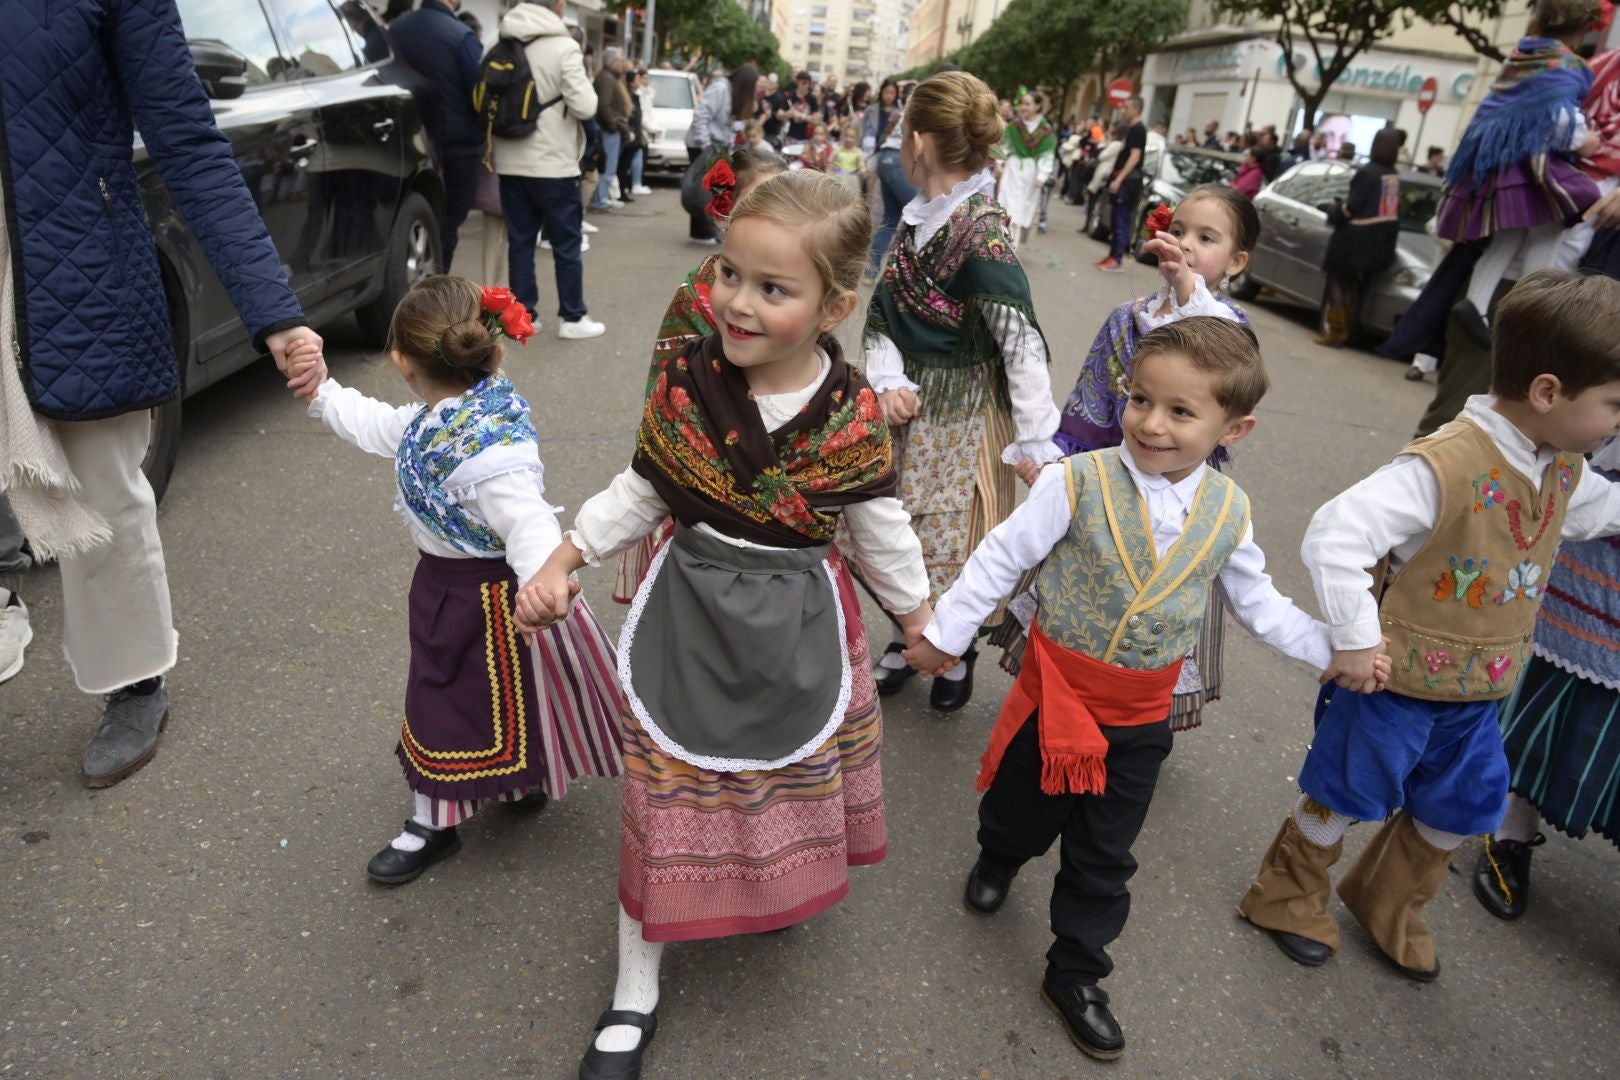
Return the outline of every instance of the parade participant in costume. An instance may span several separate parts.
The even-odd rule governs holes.
[[[1531,658],[1512,697],[1502,707],[1502,725],[1511,793],[1502,826],[1484,839],[1473,877],[1476,896],[1489,912],[1507,920],[1522,916],[1529,900],[1531,850],[1546,840],[1539,830],[1543,821],[1574,839],[1593,831],[1620,847],[1620,628],[1620,549],[1607,538],[1565,545],[1546,579],[1522,583],[1524,590],[1544,593]],[[1620,479],[1620,443],[1617,439],[1591,458],[1588,468],[1612,482]],[[1493,501],[1501,497],[1500,489],[1492,489]]]
[[[1044,114],[1047,98],[1039,91],[1029,91],[1021,96],[1018,107],[1018,118],[1007,126],[1004,143],[1005,159],[1000,180],[999,199],[1012,224],[1015,245],[1026,242],[1041,206],[1041,193],[1055,170],[1057,143],[1055,131]]]
[[[644,397],[650,396],[660,373],[683,352],[687,345],[719,331],[710,300],[718,265],[718,253],[707,256],[679,285],[664,314],[654,346]],[[714,163],[703,184],[710,197],[707,210],[717,231],[723,234],[736,205],[762,181],[786,170],[787,164],[767,145],[763,147],[739,147]],[[658,549],[674,534],[674,519],[666,518],[658,528],[622,554],[613,597],[617,602],[631,603]]]
[[[869,586],[915,637],[932,614],[921,551],[898,498],[891,438],[872,387],[842,357],[832,333],[854,310],[872,225],[865,205],[828,176],[794,171],[767,179],[733,211],[710,300],[721,332],[693,343],[664,367],[646,407],[632,466],[583,506],[572,531],[519,599],[520,623],[531,626],[562,615],[569,574],[627,547],[672,513],[679,524],[639,590],[620,642],[626,772],[619,886],[619,975],[612,1003],[581,1066],[582,1078],[634,1077],[656,1029],[657,977],[663,943],[775,930],[803,921],[839,902],[849,891],[849,867],[880,862],[888,850],[880,762],[881,719],[855,585],[831,538],[841,519]]]
[[[1192,316],[1210,316],[1247,324],[1247,316],[1231,299],[1211,291],[1209,282],[1223,292],[1230,277],[1242,272],[1259,237],[1260,221],[1252,203],[1226,186],[1206,185],[1194,188],[1173,211],[1158,210],[1148,224],[1154,236],[1144,247],[1156,256],[1165,284],[1153,293],[1115,308],[1099,331],[1064,407],[1055,442],[1065,456],[1120,445],[1135,359],[1143,337],[1152,330]],[[1213,588],[1198,641],[1182,672],[1169,717],[1173,732],[1198,727],[1204,705],[1219,699],[1223,674],[1224,624],[1221,591]],[[992,637],[992,643],[1007,646],[1002,668],[1017,674],[1025,646],[1024,627],[1018,619],[1011,619]],[[1218,447],[1211,462],[1219,468],[1226,458],[1225,446]]]
[[[1388,690],[1368,696],[1338,693],[1326,705],[1298,780],[1303,794],[1273,841],[1238,910],[1300,964],[1323,964],[1339,946],[1338,924],[1328,912],[1331,867],[1341,855],[1343,834],[1355,821],[1385,821],[1338,887],[1339,896],[1395,967],[1415,981],[1433,981],[1441,971],[1436,946],[1421,911],[1442,884],[1452,852],[1469,836],[1493,832],[1502,822],[1510,782],[1499,725],[1499,703],[1513,692],[1527,663],[1544,581],[1564,539],[1589,539],[1620,531],[1620,487],[1584,469],[1583,457],[1620,431],[1620,353],[1612,329],[1620,317],[1620,282],[1543,270],[1525,277],[1502,301],[1494,328],[1493,395],[1470,398],[1463,415],[1319,509],[1301,547],[1332,633],[1341,687],[1368,681],[1383,637],[1394,662]]]
[[[1598,0],[1538,0],[1530,35],[1522,38],[1464,133],[1446,174],[1446,184],[1437,214],[1437,235],[1457,243],[1489,238],[1490,242],[1475,264],[1458,316],[1483,345],[1490,340],[1485,318],[1496,289],[1517,256],[1526,273],[1555,266],[1562,231],[1599,197],[1594,183],[1574,161],[1599,149],[1599,135],[1589,130],[1581,109],[1593,83],[1591,67],[1573,51],[1599,14]]]
[[[1011,512],[1016,494],[1013,464],[1040,465],[1063,456],[1051,440],[1059,421],[1051,395],[1046,344],[1035,320],[1028,283],[1012,245],[1007,213],[991,199],[994,181],[988,162],[1003,130],[994,95],[979,79],[962,72],[947,72],[919,84],[907,104],[902,139],[903,167],[920,192],[906,207],[894,250],[870,305],[865,332],[866,368],[896,435],[902,498],[922,542],[934,597],[952,585],[974,547]],[[930,704],[942,713],[961,709],[972,696],[973,649],[964,662],[931,687]],[[905,646],[898,633],[880,662],[879,693],[895,693],[914,672],[899,655]]]
[[[979,545],[908,658],[924,670],[938,670],[966,651],[980,622],[1028,569],[1040,566],[1041,600],[1024,669],[998,716],[980,772],[979,857],[968,877],[963,901],[975,914],[990,915],[1000,908],[1020,867],[1061,837],[1061,862],[1050,901],[1053,934],[1042,992],[1083,1052],[1106,1060],[1120,1055],[1125,1041],[1099,982],[1113,970],[1106,948],[1123,930],[1131,903],[1127,885],[1137,866],[1130,850],[1145,820],[1162,763],[1173,746],[1167,715],[1183,659],[1197,638],[1209,587],[1219,578],[1240,621],[1265,644],[1321,670],[1331,659],[1328,631],[1276,591],[1254,540],[1248,499],[1233,481],[1206,465],[1212,453],[1249,435],[1267,380],[1252,332],[1223,318],[1195,317],[1152,331],[1140,343],[1120,446],[1073,456],[1042,471],[1027,501]]]
[[[396,752],[416,801],[403,832],[371,859],[366,873],[380,884],[402,884],[460,849],[457,827],[486,802],[497,800],[538,808],[581,775],[616,776],[621,771],[615,722],[619,704],[611,645],[583,598],[574,599],[571,618],[524,643],[514,626],[513,606],[518,584],[534,574],[561,539],[554,509],[544,499],[538,437],[528,405],[501,371],[503,336],[522,342],[534,333],[527,313],[505,289],[484,289],[460,277],[435,276],[412,286],[394,313],[389,335],[390,357],[419,402],[399,408],[326,380],[308,410],[344,441],[397,464],[397,503],[420,554],[408,601],[411,654],[402,734]]]

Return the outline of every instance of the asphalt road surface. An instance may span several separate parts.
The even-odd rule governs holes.
[[[363,866],[410,812],[394,755],[407,657],[405,594],[416,555],[392,507],[391,462],[360,455],[305,417],[266,362],[187,402],[181,462],[161,514],[181,641],[169,730],[153,764],[102,793],[83,789],[75,771],[99,704],[76,690],[61,658],[56,571],[40,568],[25,585],[38,633],[25,670],[0,690],[0,883],[0,1074],[69,1077],[571,1077],[614,981],[618,794],[615,782],[583,781],[537,817],[495,807],[464,827],[463,851],[414,883],[393,890],[368,884]],[[969,915],[958,897],[974,853],[976,763],[1009,680],[985,661],[974,703],[951,720],[930,715],[922,678],[885,703],[891,852],[886,864],[856,871],[848,900],[788,933],[673,945],[665,955],[660,1032],[647,1058],[649,1078],[1028,1078],[1244,1076],[1593,1076],[1620,1071],[1620,855],[1602,840],[1554,838],[1535,857],[1535,902],[1517,925],[1493,920],[1471,896],[1472,842],[1429,910],[1446,968],[1439,983],[1419,987],[1391,971],[1343,908],[1344,949],[1323,969],[1300,969],[1233,911],[1285,811],[1309,737],[1315,678],[1232,630],[1226,695],[1199,730],[1179,736],[1139,845],[1134,909],[1107,985],[1129,1046],[1113,1066],[1082,1058],[1039,997],[1054,852],[1026,869],[997,917]],[[590,310],[609,330],[593,342],[558,342],[550,301],[541,304],[545,330],[508,367],[538,413],[550,498],[573,510],[627,463],[652,336],[673,285],[704,253],[687,244],[676,192],[668,188],[598,222],[586,263]],[[1313,316],[1264,301],[1249,305],[1275,384],[1235,465],[1281,589],[1315,609],[1297,547],[1313,508],[1400,448],[1433,388],[1402,382],[1399,364],[1311,345]],[[1100,247],[1076,233],[1078,212],[1054,204],[1052,229],[1023,251],[1061,400],[1108,309],[1153,287],[1154,272],[1095,273]],[[392,366],[362,351],[348,322],[325,328],[334,377],[398,403],[409,399]],[[621,622],[607,571],[587,572],[586,594],[613,632]],[[461,270],[477,274],[477,231],[469,227]],[[1343,869],[1373,830],[1352,830]],[[544,295],[553,299],[548,254],[538,253]],[[867,612],[881,649],[882,616]]]

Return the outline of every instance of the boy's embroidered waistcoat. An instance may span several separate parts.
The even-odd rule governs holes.
[[[1069,531],[1045,558],[1037,578],[1040,628],[1055,644],[1127,669],[1156,670],[1176,663],[1194,649],[1212,581],[1241,542],[1250,520],[1248,498],[1231,479],[1210,468],[1205,472],[1180,539],[1159,559],[1146,506],[1116,447],[1070,457],[1065,463],[1072,517]]]
[[[1433,468],[1441,495],[1439,518],[1429,541],[1390,580],[1379,605],[1394,667],[1389,689],[1411,697],[1440,701],[1501,699],[1511,693],[1528,658],[1543,590],[1557,552],[1567,507],[1584,463],[1577,454],[1557,458],[1549,465],[1538,496],[1535,484],[1511,467],[1491,439],[1472,421],[1460,418],[1403,451],[1422,457]]]

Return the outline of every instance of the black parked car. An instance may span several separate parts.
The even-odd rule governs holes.
[[[381,346],[394,307],[412,281],[439,271],[443,188],[429,158],[416,100],[423,81],[391,53],[383,30],[359,0],[177,0],[200,76],[290,281],[313,326],[354,312],[368,342]],[[136,164],[170,303],[183,389],[187,396],[260,359],[231,302],[152,164],[137,143]],[[156,410],[145,471],[161,497],[178,457],[181,404],[177,401]]]

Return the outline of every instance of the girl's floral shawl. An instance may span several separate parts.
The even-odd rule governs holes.
[[[654,346],[652,363],[649,371],[645,394],[650,395],[660,373],[691,343],[715,333],[719,330],[718,320],[714,316],[710,298],[712,288],[717,276],[717,255],[711,255],[684,279],[666,310]]]
[[[831,337],[821,341],[832,361],[828,376],[797,417],[774,432],[767,431],[743,371],[725,359],[722,340],[718,334],[690,343],[677,358],[664,362],[645,407],[632,469],[649,481],[678,521],[688,526],[705,523],[727,535],[768,546],[801,548],[830,542],[837,522],[836,508],[875,497],[894,496],[898,490],[891,438],[874,393],[862,374],[848,365]]]
[[[959,419],[976,414],[988,398],[1003,408],[1010,408],[1001,346],[992,332],[981,304],[1002,304],[1017,310],[1037,331],[1029,285],[1010,238],[1010,223],[1005,211],[984,193],[969,195],[919,253],[914,244],[915,227],[902,224],[891,257],[869,307],[865,333],[889,336],[903,355],[906,378],[920,385],[924,415],[936,419]]]
[[[1534,37],[1522,38],[1464,133],[1445,177],[1448,185],[1463,183],[1483,184],[1498,170],[1547,154],[1559,129],[1558,121],[1563,110],[1579,110],[1592,88],[1593,78],[1591,66],[1557,40]]]
[[[496,446],[512,446],[539,442],[529,406],[505,375],[493,374],[435,413],[431,407],[423,408],[407,427],[396,454],[398,486],[404,505],[436,537],[457,550],[474,557],[504,552],[503,539],[485,524],[464,512],[444,484],[457,468],[481,452]],[[430,417],[439,421],[436,426],[428,424]]]
[[[1033,131],[1029,130],[1020,117],[1007,126],[1005,141],[1008,153],[1012,156],[1027,158],[1037,158],[1049,154],[1055,154],[1057,146],[1056,134],[1048,119],[1043,116]]]

